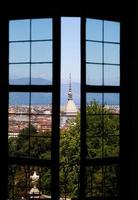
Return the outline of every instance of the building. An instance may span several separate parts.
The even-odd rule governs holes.
[[[71,72],[69,75],[69,86],[68,97],[67,102],[64,107],[62,114],[61,112],[60,126],[62,129],[65,125],[66,127],[67,122],[71,119],[74,119],[77,115],[78,111],[77,106],[76,106],[74,101],[73,100],[72,90],[71,83]]]

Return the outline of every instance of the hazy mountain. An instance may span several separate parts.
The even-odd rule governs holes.
[[[29,78],[20,78],[16,79],[12,79],[10,80],[10,84],[15,85],[28,85],[30,81]],[[50,85],[51,83],[51,81],[41,78],[31,78],[31,84],[38,85]]]
[[[51,104],[52,102],[52,97],[50,93],[32,93],[31,102],[33,104],[40,104],[38,105]],[[10,104],[29,104],[29,93],[22,92],[19,93],[15,93],[11,94],[9,100]],[[80,84],[75,82],[72,82],[72,91],[73,99],[76,104],[76,105],[80,105]],[[119,94],[112,93],[110,94],[108,93],[104,95],[104,103],[107,104],[119,104]],[[62,83],[64,84],[61,84],[61,105],[65,105],[67,101],[68,97],[68,94],[69,86],[70,85]],[[102,94],[98,93],[88,93],[87,97],[86,95],[86,100],[88,103],[94,99],[98,102],[101,103],[102,103]],[[32,83],[35,85],[50,85],[51,83],[50,81],[45,79],[39,78],[32,78]],[[10,81],[11,84],[17,85],[27,85],[29,81],[28,78],[23,78],[19,79],[15,79]]]
[[[20,104],[25,105],[29,104],[29,94],[24,92],[20,93],[15,92],[12,94],[10,94],[9,103],[12,104]],[[39,93],[39,95],[37,94],[32,95],[32,98],[31,103],[34,104],[51,104],[52,100],[50,93],[47,94],[47,95],[44,93]],[[72,88],[73,98],[74,102],[78,105],[80,104],[80,84],[78,83],[73,83],[72,81]],[[68,94],[69,85],[67,84],[61,84],[61,104],[63,105],[67,102]],[[29,79],[27,78],[21,78],[19,79],[14,79],[10,80],[10,84],[15,85],[28,85],[29,83]],[[35,85],[51,85],[51,82],[48,80],[40,78],[32,78],[31,82]]]

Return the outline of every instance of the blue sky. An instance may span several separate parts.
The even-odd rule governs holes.
[[[87,84],[98,85],[103,85],[103,81],[105,85],[119,85],[119,79],[120,49],[119,45],[120,39],[119,35],[120,33],[120,28],[119,23],[115,22],[106,21],[91,19],[86,19],[86,40],[92,40],[86,42],[86,62],[90,62],[86,66],[86,76]],[[10,79],[21,78],[27,77],[29,82],[29,75],[30,70],[29,68],[29,64],[25,64],[22,62],[52,62],[52,41],[32,41],[31,46],[31,61],[30,58],[30,44],[28,40],[30,39],[30,20],[16,20],[10,22],[10,29],[9,40],[15,43],[10,43],[9,51],[9,55],[10,69]],[[80,47],[80,18],[68,17],[62,17],[61,20],[61,79],[63,83],[68,83],[69,78],[69,74],[71,72],[72,82],[80,82]],[[31,21],[31,40],[48,40],[52,39],[52,19],[35,19]],[[44,78],[48,80],[52,80],[52,64],[46,63],[44,64],[36,63],[31,66],[31,78]],[[104,54],[103,51],[103,45],[102,41],[104,41]],[[19,41],[26,40],[23,42],[19,42]],[[103,62],[105,63],[103,68]],[[104,74],[102,73],[104,68]],[[104,30],[103,27],[103,22],[104,24]]]
[[[71,73],[71,75],[72,81],[76,82],[80,82],[80,18],[65,18],[65,17],[61,19],[61,78],[62,82],[68,83],[69,77],[69,73]]]
[[[9,39],[10,43],[9,48],[9,63],[10,61],[9,69],[10,79],[23,78],[27,78],[26,82],[21,79],[19,84],[29,84],[30,68],[29,62],[34,62],[31,65],[31,78],[42,78],[51,81],[47,84],[51,84],[52,81],[52,63],[53,59],[52,54],[52,19],[31,19],[31,35],[30,32],[30,20],[16,20],[10,21],[9,28]],[[119,23],[115,22],[106,21],[91,19],[87,19],[86,22],[86,80],[87,84],[92,85],[119,85],[120,77],[120,44],[119,46],[120,38],[120,27]],[[81,47],[80,35],[81,33],[80,26],[80,22],[81,18],[77,17],[62,17],[61,20],[61,82],[69,84],[69,74],[71,73],[72,82],[76,82],[80,83],[80,63],[81,59],[80,55]],[[77,92],[73,92],[73,96],[74,100],[80,98],[80,91],[78,90]],[[50,63],[39,63],[41,62],[52,62]],[[66,95],[62,93],[62,87],[61,90],[61,95]],[[30,47],[30,38],[31,40],[31,50]],[[113,100],[114,95],[110,96]],[[33,84],[37,84],[36,82],[32,82]],[[46,41],[39,41],[41,40],[48,40]],[[96,96],[97,101],[99,97]],[[44,82],[40,84],[45,84]],[[90,97],[90,99],[94,97]]]

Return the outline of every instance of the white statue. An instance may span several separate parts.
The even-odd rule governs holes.
[[[36,187],[37,183],[39,179],[39,175],[36,174],[36,172],[35,170],[32,176],[30,176],[30,179],[33,181],[31,181],[34,187]]]

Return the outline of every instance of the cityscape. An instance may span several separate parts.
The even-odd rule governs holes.
[[[9,137],[14,137],[18,136],[21,131],[22,130],[28,127],[29,127],[29,123],[35,127],[38,132],[42,132],[51,131],[52,127],[52,105],[48,104],[46,105],[31,105],[30,107],[27,105],[10,105],[9,108]],[[65,105],[61,106],[60,111],[60,128],[62,129],[66,129],[70,120],[71,119],[75,119],[78,113],[80,113],[80,106],[77,106],[74,101],[73,98],[72,90],[71,85],[71,74],[68,89],[68,95],[67,101]],[[119,105],[105,105],[104,108],[108,110],[113,114],[119,114],[120,110],[119,109]]]

